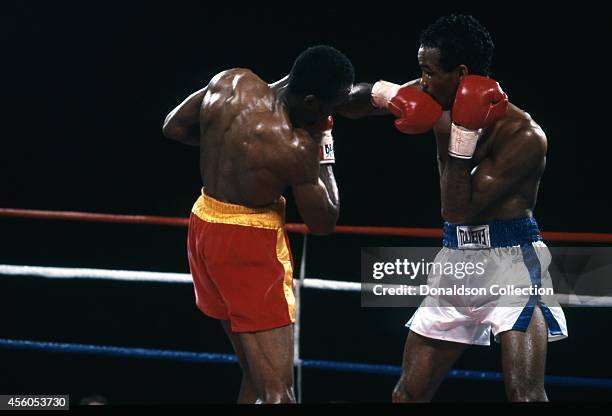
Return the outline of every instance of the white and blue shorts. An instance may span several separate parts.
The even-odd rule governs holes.
[[[548,270],[551,260],[550,252],[541,239],[537,224],[532,217],[508,220],[500,220],[482,225],[456,225],[446,223],[444,229],[444,247],[437,255],[434,263],[447,264],[471,263],[484,265],[484,274],[462,277],[460,285],[471,290],[459,294],[444,291],[451,285],[457,286],[457,281],[450,281],[448,277],[433,271],[427,277],[427,286],[444,289],[427,296],[406,325],[412,331],[429,338],[476,345],[490,345],[491,333],[498,343],[500,333],[511,330],[526,331],[528,327],[535,307],[540,307],[547,324],[549,341],[559,340],[568,336],[565,316],[552,291],[552,281]],[[498,288],[512,288],[509,295]],[[528,288],[541,288],[533,294]]]

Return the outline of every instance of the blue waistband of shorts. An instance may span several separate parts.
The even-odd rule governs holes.
[[[446,221],[444,225],[444,235],[443,246],[450,248],[459,248],[457,231],[458,227],[481,227],[488,226],[490,242],[490,247],[507,247],[528,244],[542,240],[541,235],[536,220],[532,217],[521,218],[505,220],[496,220],[492,222],[476,225],[451,224]]]

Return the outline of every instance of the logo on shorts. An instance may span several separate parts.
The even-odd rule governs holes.
[[[476,226],[457,226],[457,234],[458,248],[491,248],[490,242],[489,227],[488,225],[480,225]]]

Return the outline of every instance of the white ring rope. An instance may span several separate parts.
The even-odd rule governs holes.
[[[79,279],[112,280],[143,282],[189,283],[193,282],[192,281],[191,275],[186,273],[167,273],[143,271],[133,271],[85,268],[68,268],[12,265],[0,265],[0,275],[25,276],[31,276],[58,279]]]
[[[140,282],[183,283],[192,283],[192,276],[188,273],[171,273],[140,271],[113,270],[105,269],[51,267],[37,266],[7,265],[0,265],[0,275],[21,276],[31,276],[58,279],[79,279],[112,280]],[[304,279],[303,287],[308,288],[332,290],[353,291],[361,291],[361,283],[357,282],[336,281],[321,279]]]
[[[31,276],[55,279],[80,279],[109,280],[154,283],[175,283],[192,284],[192,279],[190,273],[174,273],[143,271],[135,271],[100,269],[33,266],[13,265],[0,265],[0,276]],[[562,306],[587,306],[612,307],[612,297],[606,296],[593,296],[569,294],[556,294],[557,299]],[[302,288],[316,289],[359,292],[362,287],[362,283],[358,282],[337,281],[324,279],[307,278],[302,281]]]

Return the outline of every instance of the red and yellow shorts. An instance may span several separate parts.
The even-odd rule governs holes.
[[[188,252],[190,268],[194,284],[197,307],[205,314],[213,318],[230,321],[233,332],[250,332],[276,328],[293,323],[295,319],[295,300],[293,288],[293,262],[284,225],[285,200],[281,197],[279,203],[263,208],[256,209],[215,200],[203,192],[194,205],[190,216],[188,240]]]

